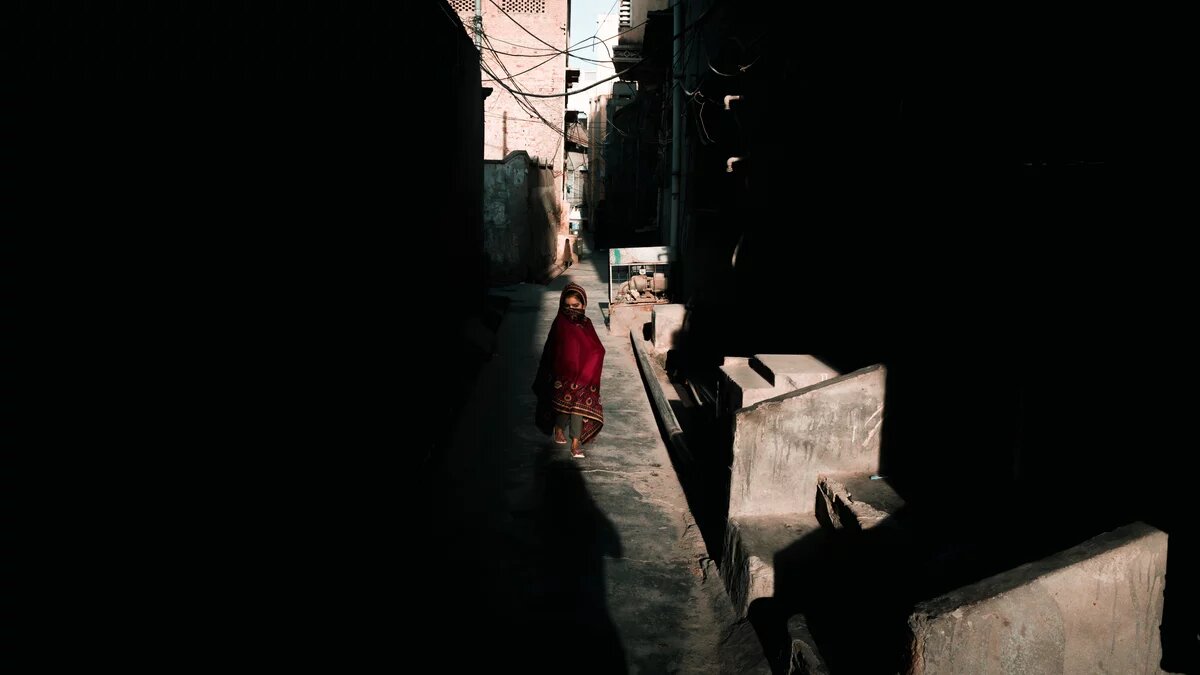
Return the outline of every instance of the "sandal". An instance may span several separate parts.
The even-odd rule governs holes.
[[[581,447],[579,444],[577,439],[575,439],[572,444],[571,453],[572,458],[576,459],[580,459],[585,457]]]
[[[557,444],[567,444],[567,439],[561,428],[555,426],[553,433],[554,442]]]

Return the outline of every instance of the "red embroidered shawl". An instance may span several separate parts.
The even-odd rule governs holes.
[[[587,294],[581,286],[571,282],[560,295],[559,312],[548,335],[533,388],[538,397],[536,423],[543,432],[549,434],[553,432],[554,419],[557,413],[578,414],[584,418],[581,443],[586,443],[593,439],[603,426],[603,409],[601,404],[600,387],[605,350],[590,319],[580,310],[572,311],[564,306],[568,293],[577,293],[586,308]]]

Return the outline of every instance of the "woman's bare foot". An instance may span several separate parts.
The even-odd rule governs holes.
[[[576,439],[572,439],[571,451],[572,457],[577,459],[586,457],[583,453],[579,439],[575,438]]]
[[[554,438],[554,442],[558,444],[566,444],[567,440],[562,429],[558,427],[555,427],[553,432]]]

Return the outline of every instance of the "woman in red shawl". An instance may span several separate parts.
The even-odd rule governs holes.
[[[601,376],[605,351],[591,321],[585,315],[587,295],[581,286],[571,282],[562,292],[558,314],[549,332],[533,388],[538,398],[536,423],[544,433],[553,434],[556,443],[565,444],[570,439],[572,458],[584,458],[582,446],[592,440],[603,426],[603,412],[600,396]]]

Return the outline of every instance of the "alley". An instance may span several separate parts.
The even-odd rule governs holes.
[[[459,624],[495,650],[486,661],[525,670],[651,673],[745,672],[760,655],[748,626],[735,624],[729,604],[687,506],[651,408],[628,336],[607,333],[600,305],[607,293],[604,260],[585,258],[547,286],[520,284],[492,290],[511,301],[497,335],[497,352],[482,371],[455,428],[451,448],[431,481],[429,511],[435,515],[430,575],[436,578],[430,601],[441,620]],[[605,427],[582,460],[572,460],[564,446],[556,446],[533,426],[534,396],[530,388],[562,288],[572,280],[589,290],[588,314],[604,344],[606,356],[601,389],[605,400]],[[746,643],[738,665],[735,644]]]
[[[62,491],[86,519],[66,606],[82,614],[89,659],[161,670],[165,664],[331,671],[578,673],[1200,673],[1200,548],[1190,459],[1192,257],[1178,232],[1189,184],[1180,105],[1185,17],[1044,8],[932,18],[919,8],[697,0],[440,0],[393,3],[41,3],[12,51],[22,80],[43,85],[15,97],[13,195],[30,195],[31,214],[91,262],[79,276],[86,307],[56,387],[85,402],[58,425],[88,434],[79,474],[95,494]],[[601,383],[606,425],[579,460],[535,427],[534,375],[564,286],[586,286],[589,316],[607,350]],[[634,333],[605,327],[609,253],[627,263],[612,276]]]

